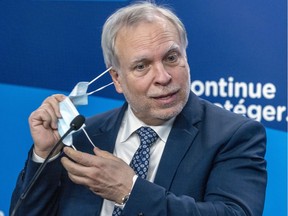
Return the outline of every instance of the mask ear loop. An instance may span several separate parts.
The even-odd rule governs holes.
[[[110,67],[99,75],[87,84],[89,85],[92,84],[94,82],[98,79],[102,77],[103,75],[112,69],[112,66]]]
[[[108,69],[103,72],[91,81],[88,84],[88,86],[100,78],[105,74],[111,70],[112,68],[113,67],[109,67]],[[110,83],[105,85],[91,92],[87,93],[87,95],[90,95],[107,87],[113,84],[113,82]],[[81,128],[81,129],[84,133],[90,143],[94,148],[96,147],[94,143],[93,143],[84,127]],[[72,144],[72,148],[76,148],[73,146]]]
[[[71,143],[71,147],[76,151],[77,151],[76,147],[72,144]]]
[[[87,93],[88,96],[103,89],[113,84],[113,82],[110,83],[105,85],[91,92]]]
[[[96,146],[95,145],[90,138],[87,132],[83,126],[80,130],[82,130],[86,136],[90,143],[95,149]],[[76,148],[72,143],[71,147],[76,151],[78,150]]]
[[[105,74],[111,70],[112,68],[112,66],[110,67],[95,78],[91,81],[88,83],[88,86],[100,78]],[[105,85],[91,92],[87,93],[88,96],[105,88],[113,84],[113,82],[110,83]]]
[[[96,146],[95,145],[90,138],[87,132],[84,128],[84,126],[81,130],[83,131],[90,143],[95,149]]]

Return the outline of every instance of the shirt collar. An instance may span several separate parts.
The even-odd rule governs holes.
[[[174,121],[176,117],[174,117],[163,124],[158,126],[150,126],[146,124],[137,118],[134,114],[129,104],[127,109],[123,118],[122,124],[121,127],[123,127],[123,132],[120,136],[120,142],[124,142],[139,128],[143,126],[148,126],[152,128],[158,135],[161,140],[166,143],[167,140]]]

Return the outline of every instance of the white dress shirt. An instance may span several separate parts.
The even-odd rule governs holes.
[[[129,165],[134,154],[140,145],[140,141],[139,137],[135,131],[139,128],[143,126],[149,126],[158,134],[159,138],[151,147],[150,152],[150,156],[149,167],[146,180],[153,182],[155,178],[160,160],[167,140],[173,124],[175,117],[166,122],[160,126],[151,126],[147,125],[141,121],[136,117],[132,111],[129,105],[128,108],[123,118],[122,123],[119,130],[115,145],[114,153],[113,154],[123,160]],[[108,216],[112,215],[115,203],[111,201],[104,199],[100,216]]]

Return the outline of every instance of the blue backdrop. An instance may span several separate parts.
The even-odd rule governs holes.
[[[283,0],[221,0],[217,1],[201,0],[184,1],[160,0],[156,2],[171,6],[184,23],[188,31],[189,44],[187,53],[191,71],[192,89],[198,95],[234,112],[240,113],[263,123],[267,130],[268,141],[266,158],[268,162],[269,179],[264,214],[266,216],[287,216],[287,210],[287,61],[287,2]],[[69,94],[75,84],[79,81],[89,81],[105,69],[100,44],[100,36],[103,24],[106,18],[119,7],[126,5],[131,1],[95,1],[47,1],[43,0],[25,1],[1,0],[0,5],[0,110],[2,120],[0,142],[1,155],[0,160],[0,216],[8,215],[9,201],[18,174],[22,168],[32,142],[27,121],[29,114],[38,107],[44,98],[52,94],[59,93]],[[90,97],[88,106],[79,107],[80,113],[89,116],[123,104],[123,97],[115,92],[113,86],[108,88]],[[91,88],[92,89],[112,81],[107,75]]]

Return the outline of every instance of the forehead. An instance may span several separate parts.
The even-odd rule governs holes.
[[[115,43],[115,48],[116,54],[120,54],[126,53],[130,51],[137,52],[143,52],[146,50],[152,50],[156,51],[163,47],[168,47],[174,44],[178,44],[180,47],[180,40],[179,33],[173,24],[165,19],[160,17],[155,18],[153,22],[144,21],[134,25],[130,26],[125,26],[118,32]]]

